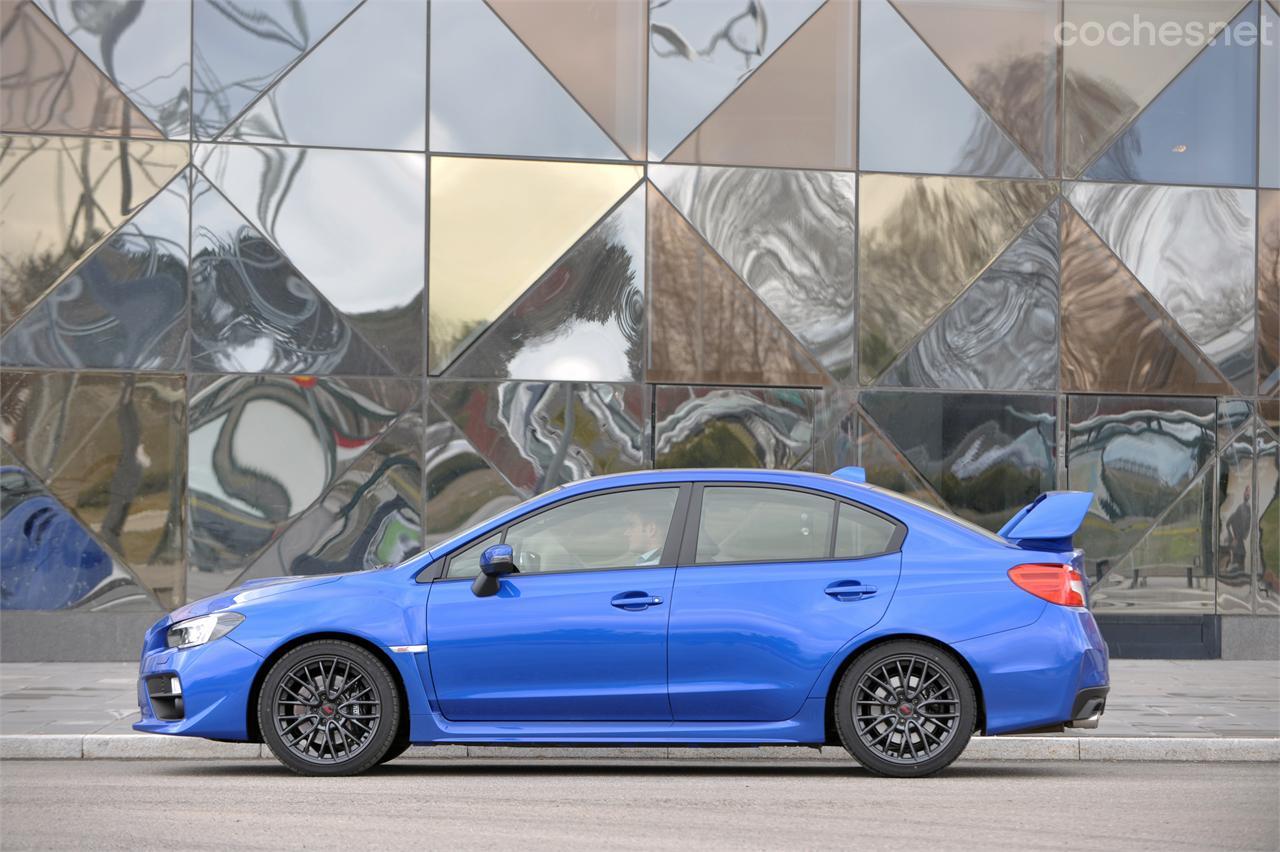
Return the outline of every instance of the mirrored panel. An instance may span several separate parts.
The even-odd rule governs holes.
[[[608,473],[623,472],[649,466],[649,388],[636,384],[615,384],[508,382],[495,383],[432,381],[428,393],[434,406],[511,486],[530,496],[563,483]]]
[[[1074,541],[1084,550],[1089,582],[1095,585],[1107,578],[1198,479],[1213,455],[1216,446],[1214,400],[1203,398],[1088,396],[1069,396],[1067,467],[1069,489],[1091,491],[1096,497]],[[1211,577],[1214,573],[1202,557],[1196,564],[1197,576]],[[1192,496],[1180,517],[1194,517],[1197,497]],[[1211,518],[1186,521],[1211,530]],[[1205,589],[1192,586],[1192,598],[1199,600]],[[1187,589],[1185,569],[1181,577],[1180,595]],[[1197,555],[1194,543],[1185,555],[1188,560]],[[1170,532],[1171,539],[1182,542],[1183,536]]]
[[[136,0],[124,3],[85,3],[78,0],[36,0],[41,9],[148,118],[170,138],[188,138],[190,122],[190,59],[192,7],[212,5],[205,0],[189,3],[178,0]]]
[[[0,144],[0,267],[6,285],[0,289],[0,329],[6,329],[66,272],[166,184],[187,164],[187,145],[134,139],[115,141],[85,138],[1,135]]]
[[[1259,424],[1256,433],[1256,485],[1255,498],[1258,547],[1258,570],[1254,612],[1261,615],[1280,615],[1280,441],[1274,428]]]
[[[1258,184],[1263,187],[1280,188],[1280,38],[1274,37],[1260,42],[1260,52],[1258,136]],[[1261,4],[1261,32],[1266,33],[1280,33],[1280,10],[1266,1]]]
[[[1220,435],[1216,475],[1216,558],[1214,562],[1217,581],[1217,613],[1252,613],[1257,570],[1258,529],[1256,523],[1257,508],[1254,488],[1255,426],[1251,417]]]
[[[460,429],[432,403],[427,408],[427,426],[423,437],[425,452],[424,478],[425,506],[423,521],[424,546],[431,547],[515,505],[529,495],[513,486],[467,439]]]
[[[906,459],[929,482],[951,511],[994,531],[1000,528],[1017,510],[1055,485],[1057,402],[1053,396],[919,393],[896,391],[865,391],[858,397],[861,405],[876,425]]]
[[[11,0],[0,5],[0,106],[0,129],[15,132],[40,133],[85,133],[162,138],[162,134],[34,4],[20,0]]]
[[[1257,275],[1258,348],[1257,353],[1258,379],[1259,394],[1276,394],[1280,387],[1280,190],[1259,190],[1258,195]]]
[[[188,177],[186,171],[175,178],[130,219],[110,236],[0,338],[0,356],[6,364],[72,369],[81,368],[152,370],[178,370],[186,367],[188,198]]]
[[[426,155],[393,152],[259,147],[243,145],[198,145],[194,157],[201,171],[259,232],[271,240],[336,310],[402,374],[419,374],[422,363],[422,303],[425,281]]]
[[[810,469],[813,426],[818,392],[811,389],[781,388],[727,388],[672,386],[657,386],[654,390],[654,464],[660,468],[747,467],[754,468]]]

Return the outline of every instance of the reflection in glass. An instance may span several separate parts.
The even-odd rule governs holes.
[[[431,61],[430,136],[432,150],[462,153],[503,154],[601,159],[625,159],[625,155],[524,45],[483,0],[439,0],[431,5]],[[576,38],[583,38],[575,27]]]
[[[686,135],[775,51],[821,4],[821,0],[703,0],[696,2],[650,4],[649,43],[649,158],[661,161]]]
[[[1255,167],[1257,56],[1255,41],[1258,3],[1249,2],[1231,24],[1176,77],[1086,172],[1088,178],[1095,180],[1137,181],[1186,184],[1253,185]]]
[[[42,480],[51,494],[111,553],[118,554],[141,583],[167,606],[174,606],[181,598],[183,536],[182,511],[184,394],[182,377],[169,375],[51,372],[32,373],[6,369],[0,377],[0,432],[28,472]]]
[[[951,511],[991,530],[999,529],[1015,511],[1055,485],[1056,399],[1051,396],[968,394],[927,394],[893,391],[871,391],[860,394],[860,404],[916,470],[927,479]]]
[[[1089,391],[1224,394],[1232,391],[1215,369],[1163,314],[1143,287],[1071,207],[1062,208],[1060,307],[1062,340],[1061,363],[1063,390]]]
[[[1262,615],[1280,615],[1280,441],[1275,430],[1259,424],[1256,431],[1256,484],[1255,501],[1258,532],[1258,574],[1255,613]]]
[[[1256,515],[1257,511],[1254,481],[1255,428],[1252,419],[1246,418],[1244,422],[1219,437],[1218,444],[1221,454],[1217,460],[1216,504],[1217,518],[1216,567],[1217,589],[1217,613],[1251,613],[1255,581],[1257,552]]]
[[[1058,243],[1058,216],[1056,202],[1033,222],[925,332],[897,363],[886,372],[880,383],[885,385],[976,389],[1056,389],[1058,372],[1057,317]]]
[[[1076,546],[1084,549],[1088,580],[1094,585],[1107,576],[1196,479],[1213,454],[1216,440],[1214,400],[1205,398],[1070,396],[1067,469],[1070,489],[1093,492],[1095,500],[1076,538]],[[1213,575],[1202,558],[1198,564],[1199,577]],[[1191,507],[1176,517],[1191,517],[1196,514]],[[1212,522],[1197,518],[1190,523],[1207,525]],[[1182,540],[1182,533],[1170,532],[1171,539]],[[1195,600],[1201,592],[1193,589]]]
[[[1280,190],[1258,190],[1257,278],[1258,344],[1258,394],[1275,394],[1280,388]],[[1280,33],[1280,22],[1275,30]]]
[[[2,337],[0,355],[5,363],[71,369],[84,367],[147,370],[177,370],[185,367],[187,300],[188,181],[185,172],[174,179],[131,219],[112,234]]]
[[[1056,188],[1050,183],[945,177],[918,177],[887,175],[864,175],[859,181],[859,246],[858,253],[861,378],[865,383],[874,380],[941,309],[950,303],[1023,229],[1053,198]]]
[[[128,570],[103,547],[76,517],[44,488],[7,448],[0,446],[0,610],[54,610],[76,608],[91,611],[156,610],[155,601],[140,588]]]
[[[151,121],[172,138],[188,138],[190,122],[190,76],[191,4],[177,0],[141,0],[125,3],[85,3],[78,0],[37,0],[39,6]],[[196,2],[196,9],[206,2]]]
[[[577,0],[489,0],[491,7],[632,159],[645,159],[643,102],[645,87],[647,0],[612,0],[606,3],[583,4]]]
[[[703,492],[695,559],[698,563],[788,561],[826,558],[830,556],[835,502],[819,495],[779,489],[718,487],[707,487]]]
[[[847,465],[857,465],[856,401],[857,393],[849,387],[828,386],[819,389],[816,401],[813,431],[811,466],[813,470],[822,473],[829,473]]]
[[[811,389],[774,388],[770,389],[661,386],[655,388],[655,468],[749,467],[754,468],[810,469],[811,443],[817,392]]]
[[[1072,204],[1150,293],[1227,378],[1231,379],[1241,391],[1252,392],[1253,382],[1252,358],[1255,194],[1252,190],[1234,189],[1075,183],[1067,191]]]
[[[233,584],[253,579],[285,575],[315,575],[368,569],[397,564],[422,549],[421,508],[422,497],[421,460],[422,420],[416,413],[408,413],[395,422],[386,433],[341,474],[317,501],[285,529]]]
[[[1055,119],[1057,76],[1057,44],[1054,31],[1058,21],[1059,7],[1043,0],[1006,0],[1001,3],[923,0],[895,0],[894,6],[963,83],[967,89],[1045,175],[1053,175],[1056,163]]]
[[[645,198],[643,189],[637,189],[546,271],[507,312],[482,333],[450,367],[447,373],[451,378],[502,378],[583,381],[640,381],[644,350],[644,269]]]
[[[359,0],[309,0],[305,4],[281,0],[208,0],[194,4],[194,21],[190,38],[194,61],[193,136],[198,139],[213,139],[261,92],[269,88],[296,59],[310,49],[359,4]]]
[[[1273,37],[1259,40],[1260,84],[1258,126],[1258,184],[1263,187],[1280,188],[1280,38]],[[1261,33],[1280,33],[1280,11],[1266,1],[1261,4]]]
[[[1039,173],[964,87],[886,0],[862,0],[860,74],[859,167],[867,170],[984,175],[1026,178],[1039,177]]]
[[[855,210],[855,176],[833,172],[669,166],[650,166],[649,177],[737,274],[837,380],[852,372],[854,330]]]
[[[247,222],[219,192],[200,176],[192,187],[192,296],[191,301],[192,367],[211,372],[269,372],[374,375],[395,373],[392,367],[358,334],[353,331],[345,319],[259,231]]]
[[[62,274],[171,180],[187,162],[186,145],[135,139],[116,141],[62,137],[0,135],[0,271],[6,284],[0,291],[0,329],[6,328],[44,293]]]
[[[435,157],[431,158],[430,367],[433,374],[443,371],[457,354],[548,269],[644,175],[640,166],[555,162]]]
[[[930,484],[872,423],[864,414],[857,414],[855,423],[856,437],[856,464],[864,468],[867,482],[941,509],[947,509],[945,503]]]
[[[560,484],[602,474],[639,469],[648,466],[648,388],[642,385],[512,382],[493,383],[437,381],[430,384],[430,398],[437,410],[456,426],[467,441],[515,489],[526,495],[539,493]],[[428,503],[428,524],[432,508]]]
[[[366,0],[349,18],[227,129],[222,138],[256,142],[411,150],[426,149],[426,73],[427,3],[401,0]],[[322,106],[317,97],[321,92],[325,102],[338,108]]]
[[[515,505],[529,495],[518,491],[471,445],[461,431],[433,403],[427,406],[427,427],[424,435],[425,457],[424,475],[425,485],[425,509],[423,521],[424,546],[431,547]]]
[[[204,174],[261,233],[272,241],[348,323],[405,375],[421,371],[422,307],[424,284],[426,155],[394,152],[257,147],[245,145],[197,145],[194,159]]]
[[[516,567],[522,574],[651,566],[659,564],[679,493],[679,487],[640,489],[593,495],[557,506],[517,522],[506,529],[503,541],[512,547]],[[451,569],[450,576],[458,575]]]
[[[1144,108],[1204,47],[1204,42],[1193,37],[1164,40],[1146,37],[1127,39],[1075,39],[1063,49],[1063,176],[1078,176],[1106,143]],[[1132,27],[1136,15],[1156,29],[1168,25],[1174,32],[1216,35],[1242,4],[1229,0],[1180,0],[1176,2],[1149,3],[1144,0],[1073,0],[1064,6],[1064,26],[1077,33],[1084,23],[1103,32],[1116,25]]]
[[[675,162],[695,162],[853,170],[856,159],[857,91],[857,6],[852,0],[828,0],[756,72],[747,77],[666,159]]]
[[[753,292],[714,252],[657,189],[648,188],[649,228],[650,363],[647,378],[652,381],[785,385],[819,385],[825,382],[824,372]]]
[[[225,587],[264,545],[276,539],[292,521],[324,496],[343,473],[382,436],[400,414],[418,405],[418,383],[393,379],[341,379],[333,377],[232,376],[191,378],[188,447],[191,545],[189,559],[188,600]]]
[[[164,135],[117,90],[107,78],[31,2],[17,1],[0,4],[0,78],[4,79],[0,93],[0,128],[7,131],[37,133],[89,133],[160,138]]]

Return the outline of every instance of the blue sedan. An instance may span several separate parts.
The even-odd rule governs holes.
[[[140,731],[234,741],[264,741],[285,766],[307,775],[348,775],[392,759],[412,744],[843,745],[863,767],[886,776],[913,777],[936,773],[958,757],[975,731],[991,735],[1097,725],[1108,693],[1108,652],[1087,605],[1081,554],[1070,542],[1091,502],[1086,492],[1047,492],[1012,517],[998,535],[865,482],[861,468],[845,468],[832,475],[749,470],[650,471],[585,480],[544,493],[392,568],[347,574],[256,581],[177,609],[146,634],[139,678]]]

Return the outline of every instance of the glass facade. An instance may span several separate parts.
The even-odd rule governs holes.
[[[1280,615],[1280,106],[1280,6],[1273,0],[948,0],[245,0],[140,0],[136,3],[0,0],[0,474],[0,606],[7,610],[159,611],[259,576],[321,573],[390,564],[534,493],[584,476],[654,467],[763,466],[823,471],[860,463],[870,479],[993,529],[1044,489],[1090,489],[1096,498],[1080,535],[1098,613]],[[1087,36],[1136,17],[1205,38],[1121,44]]]

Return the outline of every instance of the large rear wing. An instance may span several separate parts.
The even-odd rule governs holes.
[[[998,534],[1022,549],[1037,550],[1068,551],[1073,549],[1072,537],[1081,525],[1094,497],[1090,492],[1068,491],[1051,491],[1042,494],[1018,512],[1000,529]]]

